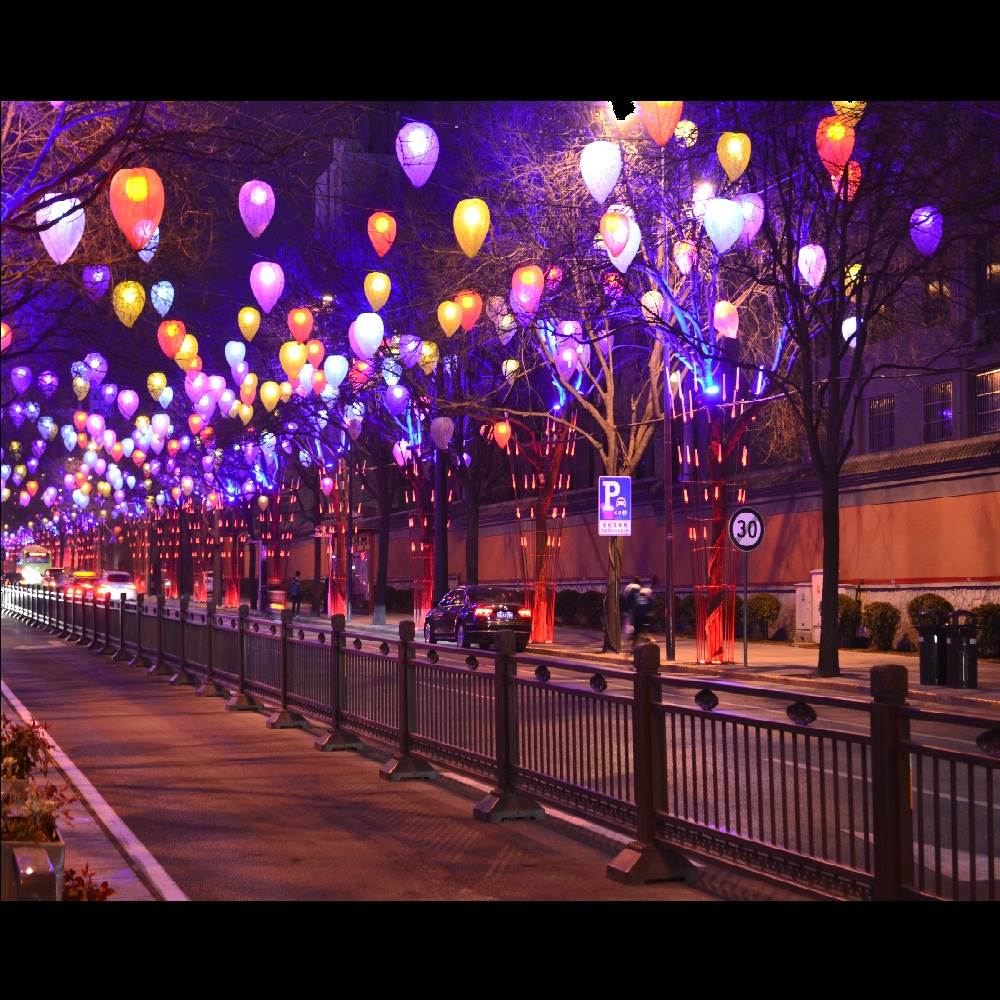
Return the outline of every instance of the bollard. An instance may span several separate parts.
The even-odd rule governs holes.
[[[143,608],[145,601],[145,595],[138,593],[135,606],[136,624],[136,651],[134,657],[129,661],[128,666],[130,667],[149,668],[149,661],[143,656],[142,649],[142,628]]]
[[[206,640],[207,644],[206,651],[206,680],[196,688],[195,695],[203,697],[228,697],[228,691],[215,681],[213,676],[214,664],[214,653],[213,632],[214,620],[217,611],[216,604],[211,600],[206,603],[206,621],[207,627]]]
[[[437,771],[426,761],[410,753],[410,730],[412,725],[415,688],[413,673],[409,668],[412,657],[412,644],[415,634],[415,623],[411,620],[405,620],[399,623],[399,638],[397,664],[398,688],[399,748],[396,754],[382,765],[379,772],[381,778],[393,781],[415,779],[432,780],[438,777]]]
[[[190,598],[183,594],[178,601],[179,614],[178,623],[179,634],[178,639],[178,670],[170,676],[169,683],[173,685],[177,684],[194,686],[195,682],[187,671],[186,648],[186,621]]]
[[[224,707],[230,711],[259,711],[262,707],[255,697],[248,693],[245,688],[246,648],[246,625],[250,610],[248,605],[240,605],[238,615],[238,662],[239,668],[237,693],[229,698]]]
[[[280,709],[268,717],[266,721],[266,727],[270,729],[301,728],[307,728],[308,723],[304,716],[288,708],[288,684],[290,665],[290,634],[293,616],[291,609],[286,608],[280,612],[281,662],[281,678]]]
[[[474,819],[490,822],[499,822],[510,819],[539,819],[545,816],[543,808],[532,797],[514,791],[514,783],[518,741],[517,710],[514,688],[517,670],[514,654],[516,640],[512,631],[501,631],[496,634],[494,675],[495,685],[495,745],[496,771],[495,786],[473,809]]]
[[[643,642],[636,647],[633,654],[635,671],[633,705],[633,773],[637,820],[637,835],[635,840],[623,848],[607,868],[607,876],[614,881],[635,885],[657,880],[692,880],[697,870],[682,854],[656,841],[656,806],[662,803],[664,789],[663,774],[663,761],[665,757],[665,739],[662,713],[654,715],[653,705],[660,700],[660,692],[655,680],[659,670],[660,647],[652,642]]]
[[[363,747],[361,740],[354,735],[345,731],[340,727],[341,709],[346,693],[346,674],[344,668],[346,640],[345,636],[346,622],[344,614],[331,615],[330,664],[330,712],[331,724],[326,735],[316,740],[314,745],[316,749],[325,752],[348,749],[359,750]]]
[[[908,687],[908,669],[902,665],[881,665],[870,668],[870,687],[873,700],[871,710],[873,877],[872,900],[895,900],[901,897],[903,887],[911,885],[913,877],[913,846],[910,765],[910,755],[901,751],[901,745],[910,739],[910,723],[903,715]]]
[[[112,657],[112,662],[118,662],[127,658],[126,648],[125,627],[126,603],[126,596],[123,592],[119,599],[119,638],[118,647]]]
[[[173,672],[167,665],[164,656],[163,629],[163,618],[165,606],[165,597],[159,593],[156,597],[156,657],[152,666],[148,668],[147,672],[155,676],[171,676]]]

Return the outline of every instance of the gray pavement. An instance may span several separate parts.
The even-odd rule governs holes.
[[[607,880],[604,867],[617,848],[612,841],[555,819],[490,825],[475,821],[470,812],[480,792],[459,781],[388,783],[376,773],[387,751],[372,746],[361,753],[320,754],[313,749],[311,733],[295,730],[267,731],[261,715],[224,712],[220,700],[195,698],[190,688],[177,688],[4,618],[3,625],[3,678],[19,700],[48,727],[63,749],[188,896],[199,900],[633,900],[694,901],[714,898],[800,898],[798,894],[704,868],[696,884],[667,883],[631,888]],[[81,858],[127,882],[124,859],[107,850],[110,841],[100,826],[83,824],[78,848]]]

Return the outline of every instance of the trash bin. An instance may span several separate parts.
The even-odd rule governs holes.
[[[947,686],[961,688],[977,688],[977,651],[975,623],[971,611],[956,611],[951,613],[950,622],[946,636],[947,658]]]
[[[947,615],[941,612],[926,611],[919,614],[916,626],[918,634],[920,685],[948,685],[947,670]]]

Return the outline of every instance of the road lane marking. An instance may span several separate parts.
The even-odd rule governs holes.
[[[165,901],[190,901],[188,897],[172,879],[146,847],[117,814],[98,791],[46,730],[42,729],[42,734],[52,745],[51,756],[72,784],[116,844],[144,875]],[[33,720],[32,713],[18,700],[5,681],[0,683],[3,695],[25,723],[30,725]]]

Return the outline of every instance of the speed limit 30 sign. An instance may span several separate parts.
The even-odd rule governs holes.
[[[755,509],[748,507],[740,507],[731,516],[728,529],[730,539],[735,547],[745,552],[751,551],[761,544],[764,536],[764,524],[762,516]]]

